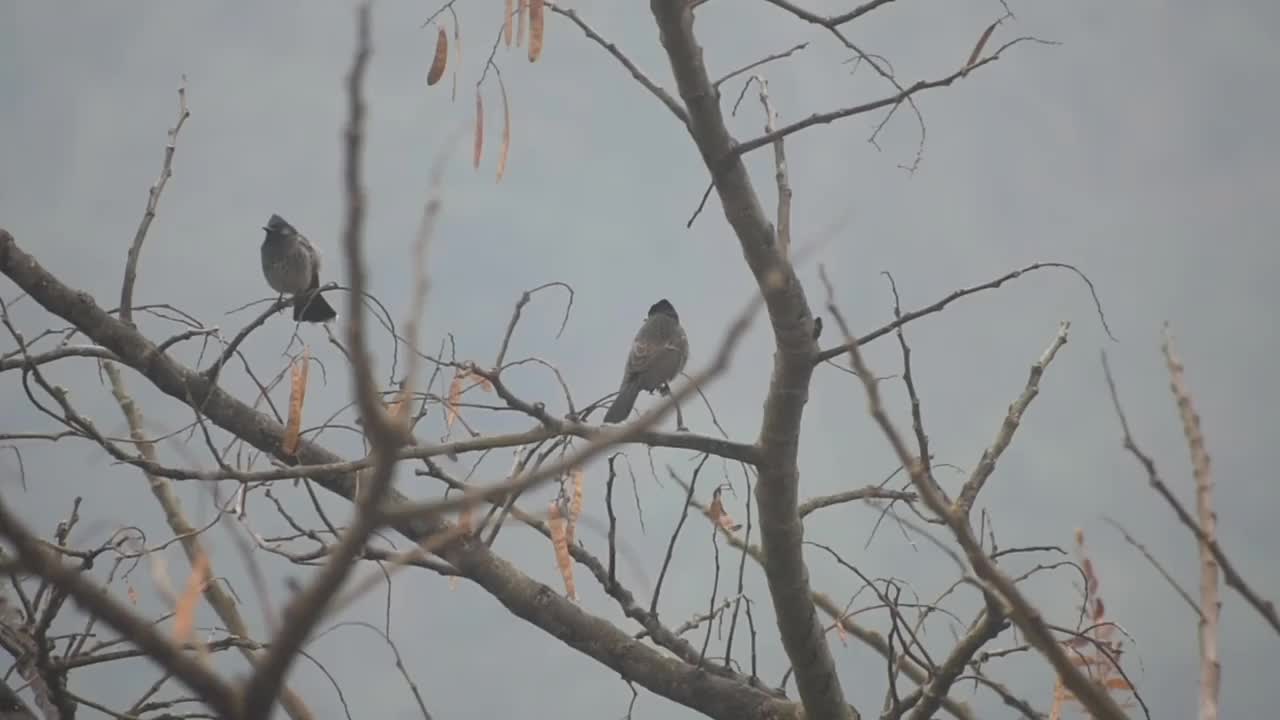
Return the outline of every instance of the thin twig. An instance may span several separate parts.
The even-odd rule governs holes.
[[[1153,459],[1138,447],[1131,433],[1127,418],[1120,403],[1114,379],[1105,352],[1101,355],[1105,379],[1123,432],[1123,446],[1142,466],[1147,475],[1149,485],[1168,503],[1180,522],[1189,529],[1200,543],[1206,544],[1222,571],[1226,585],[1237,591],[1267,622],[1276,632],[1280,634],[1280,617],[1273,603],[1257,594],[1238,572],[1216,539],[1209,537],[1169,488],[1160,476]]]
[[[178,89],[179,107],[178,118],[174,126],[168,130],[168,142],[165,148],[161,171],[156,183],[148,190],[148,199],[145,211],[127,255],[127,261],[121,293],[120,312],[120,319],[127,323],[132,323],[132,311],[133,291],[141,249],[152,221],[155,217],[161,195],[172,173],[172,161],[176,148],[176,143],[179,132],[190,114],[186,102],[186,80],[185,75]]]

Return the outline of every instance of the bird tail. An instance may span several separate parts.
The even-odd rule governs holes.
[[[625,421],[631,412],[640,390],[639,380],[625,378],[609,410],[604,418],[604,423],[617,423]]]
[[[294,299],[293,312],[293,318],[295,322],[301,321],[306,322],[325,322],[336,317],[337,313],[334,309],[323,297],[318,291],[310,291],[298,294]]]

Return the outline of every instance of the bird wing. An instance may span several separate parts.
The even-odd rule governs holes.
[[[637,337],[633,343],[629,354],[626,368],[628,374],[641,373],[651,366],[657,354],[665,350],[663,346],[652,344],[642,337]]]
[[[312,266],[317,275],[321,265],[321,257],[319,252],[309,241],[309,240],[298,233],[297,238],[309,257]]]

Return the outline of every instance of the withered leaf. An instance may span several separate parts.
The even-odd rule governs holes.
[[[433,60],[427,76],[427,82],[428,86],[432,86],[439,82],[444,73],[447,65],[448,51],[448,39],[447,34],[443,27],[438,28],[437,43]]]
[[[542,53],[544,40],[544,11],[545,7],[544,0],[528,0],[529,10],[529,16],[530,38],[528,52],[529,62],[536,62]]]

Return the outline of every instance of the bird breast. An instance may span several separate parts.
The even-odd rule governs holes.
[[[302,243],[292,239],[278,238],[268,238],[262,243],[261,254],[263,273],[271,288],[278,292],[294,294],[307,290],[310,284],[312,274],[311,259],[306,247]]]
[[[638,340],[650,347],[650,354],[643,366],[636,369],[641,390],[652,391],[671,381],[683,370],[688,357],[688,343],[685,333],[676,320],[663,316],[656,316],[650,319],[641,330],[641,336]]]

